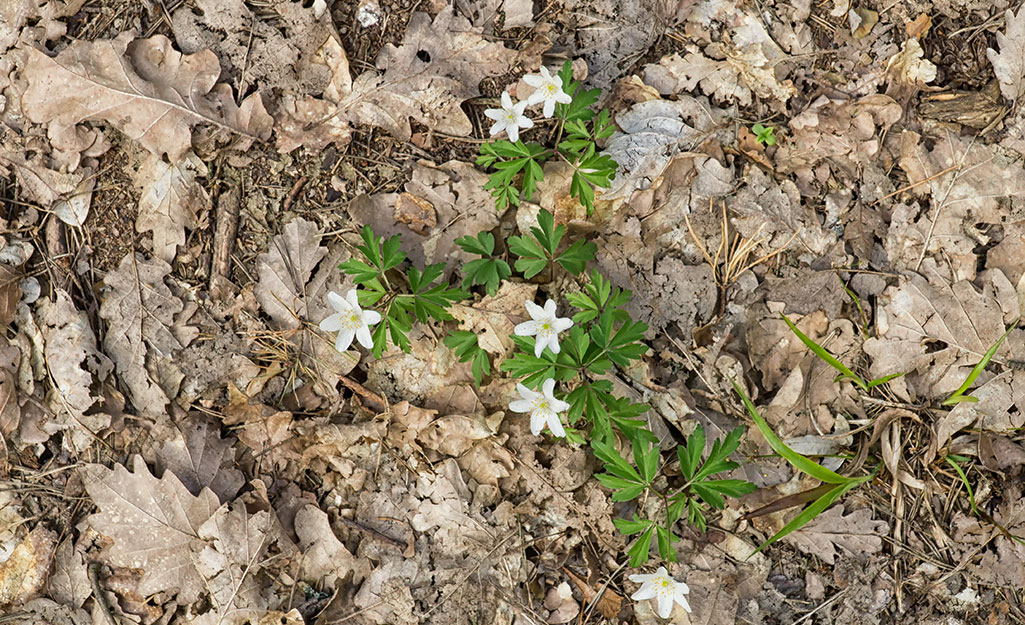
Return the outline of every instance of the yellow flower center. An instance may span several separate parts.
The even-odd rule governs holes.
[[[549,95],[553,95],[555,93],[556,89],[554,84],[548,83],[550,84],[546,85],[546,90]]]
[[[552,319],[545,319],[539,323],[538,328],[538,335],[542,337],[547,337],[551,336],[554,332]]]
[[[360,316],[354,311],[350,311],[349,313],[343,316],[342,321],[345,327],[345,329],[353,331],[357,330],[362,325]]]

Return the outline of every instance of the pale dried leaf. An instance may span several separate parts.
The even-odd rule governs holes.
[[[897,285],[888,288],[877,304],[877,336],[864,341],[864,350],[872,360],[870,376],[875,378],[894,373],[906,374],[890,386],[898,389],[906,385],[914,398],[942,399],[957,389],[988,348],[1005,332],[1004,313],[992,281],[995,274],[988,274],[990,279],[981,284],[983,289],[980,293],[971,282],[961,281],[945,287],[935,287],[916,273]]]
[[[116,271],[108,273],[104,280],[107,290],[102,299],[99,314],[108,324],[103,344],[105,351],[114,361],[121,380],[127,387],[134,406],[145,414],[161,414],[167,402],[176,395],[182,376],[174,360],[176,353],[191,342],[199,330],[186,324],[191,313],[180,299],[173,294],[163,280],[171,271],[170,265],[159,259],[147,260],[138,254],[127,254]]]
[[[199,533],[199,527],[211,517],[220,505],[215,494],[205,489],[197,496],[192,495],[172,472],[166,472],[159,481],[151,474],[140,456],[134,456],[134,472],[130,472],[121,464],[112,470],[100,465],[88,465],[82,472],[86,490],[101,511],[90,516],[87,521],[98,532],[114,540],[108,555],[111,565],[143,570],[137,591],[144,596],[163,591],[178,590],[180,601],[194,602],[204,589],[204,581],[195,567],[193,551],[205,544]]]
[[[137,171],[134,182],[140,190],[136,228],[138,232],[152,231],[154,255],[169,263],[173,262],[178,246],[185,246],[185,228],[192,229],[197,226],[197,213],[210,209],[210,199],[206,191],[196,178],[207,175],[207,168],[193,152],[187,152],[178,163],[169,163],[157,156],[150,154]]]
[[[461,322],[460,329],[473,332],[478,335],[478,343],[483,350],[502,357],[514,347],[510,337],[516,324],[526,320],[524,301],[534,301],[537,285],[526,283],[516,283],[508,281],[503,281],[495,296],[486,296],[472,305],[454,304],[448,309],[455,319]]]
[[[76,608],[81,607],[88,598],[92,595],[93,591],[83,553],[77,549],[72,541],[68,538],[57,547],[53,572],[50,577],[48,585],[49,596],[66,605]]]
[[[887,522],[883,520],[872,520],[872,508],[863,508],[844,514],[844,505],[836,505],[823,512],[805,526],[787,535],[785,539],[807,554],[814,555],[831,565],[838,554],[836,547],[841,547],[843,551],[859,560],[877,552],[882,548],[882,536],[886,535],[888,528]]]
[[[30,159],[23,153],[3,150],[0,154],[0,162],[12,166],[19,183],[31,199],[56,215],[65,223],[72,226],[79,227],[83,225],[89,213],[95,180],[90,168],[82,168],[72,173],[66,173],[52,168],[52,163],[39,154]]]
[[[45,343],[44,354],[46,365],[54,383],[49,399],[50,407],[58,417],[57,429],[69,430],[72,448],[81,451],[91,445],[100,431],[110,425],[110,415],[99,413],[86,415],[87,410],[97,401],[91,389],[94,379],[104,381],[114,368],[110,359],[98,351],[95,337],[86,314],[77,310],[66,291],[58,289],[56,301],[45,299],[40,302],[36,316]]]
[[[1010,10],[1005,12],[1005,30],[996,34],[999,52],[991,48],[987,48],[987,56],[992,64],[994,72],[1000,83],[1001,92],[1005,98],[1014,101],[1020,96],[1025,88],[1022,81],[1025,76],[1025,11],[1019,9],[1017,15]]]
[[[533,13],[533,0],[503,0],[502,9],[505,17],[503,24],[505,29],[519,27],[529,28],[534,26]]]
[[[282,233],[271,240],[269,251],[258,256],[257,263],[259,281],[254,292],[261,306],[280,328],[296,328],[307,315],[306,285],[314,269],[327,253],[327,248],[319,245],[321,234],[315,223],[297,218],[285,225]]]
[[[345,581],[358,564],[356,559],[337,538],[332,529],[327,514],[315,505],[306,505],[297,512],[294,523],[295,531],[299,539],[299,547],[303,552],[300,576],[305,579],[323,580],[327,588],[337,588],[337,584]]]
[[[268,138],[272,121],[265,111],[259,94],[252,94],[237,107],[228,84],[217,84],[220,67],[215,55],[208,50],[187,56],[177,52],[167,38],[161,35],[135,41],[130,31],[112,40],[76,40],[54,58],[35,48],[28,48],[28,61],[23,71],[29,85],[21,101],[26,117],[37,123],[50,123],[50,133],[58,133],[83,121],[96,120],[109,122],[155,155],[167,154],[171,162],[179,162],[192,145],[192,127],[202,123],[243,137],[242,148],[247,141]]]
[[[5,561],[0,564],[0,606],[20,605],[33,598],[41,592],[47,581],[51,562],[56,548],[57,534],[41,525],[37,525],[17,546]]]
[[[198,528],[198,535],[207,542],[204,548],[198,542],[191,547],[197,551],[194,557],[199,574],[203,576],[217,622],[250,623],[252,618],[261,615],[271,607],[272,593],[261,587],[258,571],[266,560],[268,549],[273,541],[276,520],[271,512],[264,510],[250,512],[244,502],[239,501],[221,507]]]
[[[189,491],[198,496],[205,487],[211,489],[223,503],[231,500],[246,481],[241,473],[234,465],[233,438],[221,439],[218,427],[208,419],[198,415],[193,415],[183,421],[174,420],[169,431],[160,431],[159,445],[156,451],[156,469],[159,474],[169,470],[175,474]]]

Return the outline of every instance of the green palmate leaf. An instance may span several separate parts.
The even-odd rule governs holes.
[[[455,240],[455,244],[465,251],[469,253],[487,257],[491,256],[494,252],[495,242],[495,238],[490,232],[482,231],[475,238],[468,235],[460,237]]]
[[[597,245],[594,242],[576,241],[560,255],[556,258],[556,262],[568,272],[574,275],[578,275],[584,271],[586,262],[595,258],[597,249]]]
[[[963,395],[975,381],[976,381],[1009,334],[1018,326],[1017,319],[1000,338],[991,346],[972,370],[961,385],[955,392],[942,402],[942,405],[952,405],[963,401],[978,402],[976,397]]]
[[[620,518],[613,519],[614,524],[620,532],[627,536],[636,534],[645,530],[652,524],[652,520],[641,519],[635,514],[633,520],[622,519]]]
[[[650,551],[650,546],[655,525],[652,521],[652,525],[642,532],[639,537],[629,549],[628,554],[630,558],[630,565],[633,567],[638,567],[648,560]]]
[[[475,333],[467,331],[452,331],[443,341],[446,346],[453,350],[460,362],[471,362],[471,369],[476,385],[480,387],[484,377],[490,375],[490,363],[486,352],[479,345],[478,338]]]
[[[686,438],[684,444],[677,447],[677,453],[681,467],[681,471],[685,479],[692,481],[700,464],[705,444],[705,433],[702,425],[697,425],[694,431],[690,436]]]
[[[669,531],[668,527],[656,526],[657,545],[660,556],[664,559],[672,562],[676,562],[676,555],[672,548],[672,543],[681,540],[676,535]]]
[[[559,244],[566,230],[565,225],[554,226],[554,215],[545,209],[541,209],[538,214],[538,223],[539,227],[531,227],[531,232],[538,243],[547,253],[549,257],[554,257]]]

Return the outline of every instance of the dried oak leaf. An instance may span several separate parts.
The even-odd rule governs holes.
[[[38,154],[31,158],[21,152],[11,151],[0,151],[0,162],[11,166],[20,185],[29,198],[52,212],[65,223],[72,226],[79,227],[83,225],[89,213],[95,180],[90,168],[80,168],[76,171],[67,173],[54,169],[55,163]]]
[[[785,539],[807,554],[816,556],[832,565],[837,554],[837,546],[855,558],[861,559],[882,549],[882,536],[888,532],[887,522],[883,520],[873,520],[871,508],[864,508],[852,511],[845,515],[843,505],[837,505],[821,513],[812,521],[798,530],[787,535]]]
[[[57,535],[41,525],[37,525],[14,549],[7,559],[0,566],[0,606],[15,604],[21,605],[41,592],[46,583],[51,563],[56,549]]]
[[[220,503],[213,492],[205,489],[197,496],[193,495],[170,470],[159,480],[152,475],[141,457],[136,455],[133,460],[134,472],[130,472],[122,465],[116,465],[113,470],[98,464],[88,464],[83,470],[83,479],[87,493],[101,510],[87,519],[92,528],[113,540],[108,556],[110,565],[143,570],[137,591],[144,596],[164,591],[178,590],[180,602],[190,603],[196,600],[205,588],[203,579],[196,567],[194,551],[205,546],[198,529],[217,511]]]
[[[477,333],[479,346],[488,352],[502,357],[514,347],[510,337],[516,324],[525,320],[524,309],[524,301],[533,301],[537,290],[537,285],[504,281],[495,296],[486,296],[472,305],[454,304],[447,309],[460,323],[460,329]]]
[[[999,81],[1001,92],[1005,98],[1014,101],[1025,91],[1025,84],[1021,83],[1025,75],[1025,10],[1019,9],[1017,15],[1009,10],[1005,12],[1005,32],[995,34],[1000,50],[999,52],[991,48],[987,48],[987,56],[992,64],[995,74]]]
[[[128,253],[115,271],[108,273],[104,280],[105,290],[98,315],[109,323],[103,343],[104,350],[115,362],[117,372],[128,390],[134,405],[143,414],[152,415],[162,413],[167,402],[177,394],[182,378],[180,370],[173,360],[177,352],[188,345],[198,333],[197,328],[185,325],[192,313],[163,281],[172,269],[169,264],[159,259],[146,260],[142,255]]]
[[[159,474],[169,470],[175,474],[190,492],[197,495],[205,488],[212,490],[222,503],[231,500],[245,482],[243,475],[235,466],[233,448],[234,438],[221,439],[218,426],[199,414],[193,414],[186,419],[160,422],[168,428],[151,432],[154,438],[161,441],[157,447],[155,468]]]
[[[348,62],[338,45],[330,54],[322,53],[336,78],[334,92],[325,94],[331,106],[312,98],[295,101],[279,120],[279,131],[284,127],[286,133],[295,135],[278,148],[287,150],[303,143],[301,134],[322,123],[328,124],[326,132],[347,141],[347,130],[341,123],[353,122],[381,127],[403,142],[411,137],[410,117],[442,133],[465,136],[472,132],[473,125],[461,107],[463,101],[480,95],[479,84],[485,78],[504,75],[519,61],[519,54],[499,43],[487,42],[468,20],[456,14],[452,6],[446,6],[433,20],[424,12],[415,12],[408,23],[403,41],[398,47],[387,43],[376,59],[377,72],[369,70],[350,82],[347,75]]]
[[[36,319],[45,342],[44,353],[46,365],[55,385],[49,397],[50,407],[56,415],[55,429],[68,430],[73,449],[82,451],[92,444],[100,431],[110,425],[111,415],[100,413],[85,414],[98,399],[90,389],[95,380],[104,381],[115,367],[108,357],[100,353],[87,315],[77,309],[66,292],[58,288],[55,302],[43,298],[37,310]]]
[[[253,140],[269,138],[272,120],[264,109],[260,94],[252,94],[237,107],[229,85],[217,83],[220,67],[215,54],[209,50],[185,56],[174,49],[170,40],[161,35],[133,41],[133,33],[125,32],[114,39],[94,41],[77,40],[53,58],[33,47],[27,48],[28,60],[23,71],[28,85],[21,102],[26,115],[33,122],[50,124],[50,134],[59,134],[84,121],[96,120],[109,122],[158,157],[166,153],[171,162],[179,162],[192,145],[192,126],[207,124],[242,137],[241,149]]]
[[[634,190],[650,188],[661,177],[675,155],[691,150],[714,133],[715,125],[724,116],[724,112],[709,106],[705,99],[682,96],[677,100],[651,100],[639,103],[616,115],[616,123],[620,129],[611,136],[603,153],[613,158],[620,165],[610,190],[601,193],[600,199],[625,201]]]
[[[369,573],[368,562],[360,563],[336,536],[331,527],[327,514],[317,506],[308,504],[297,511],[294,522],[295,531],[299,541],[299,547],[303,553],[299,574],[302,579],[320,580],[328,588],[336,588],[339,583],[344,581],[357,569],[368,569],[362,573]]]
[[[259,255],[257,262],[259,277],[254,293],[261,306],[279,327],[291,329],[298,327],[307,314],[306,286],[314,269],[327,253],[327,248],[319,245],[321,234],[315,223],[297,218],[285,225],[282,233],[272,239],[269,251]]]
[[[960,281],[940,288],[916,273],[884,291],[877,305],[877,336],[865,341],[863,349],[872,360],[870,375],[875,378],[894,373],[907,374],[891,383],[891,388],[900,389],[910,398],[942,399],[958,388],[981,357],[1005,332],[1005,319],[1009,316],[1017,317],[1017,300],[1001,271],[990,271],[981,275],[981,293],[971,281]]]
[[[185,154],[179,162],[167,162],[159,156],[150,154],[136,173],[134,183],[140,190],[136,228],[138,232],[152,231],[154,255],[169,263],[173,262],[178,246],[184,246],[186,241],[185,228],[192,229],[197,226],[197,214],[210,208],[210,198],[203,186],[196,180],[197,176],[207,176],[207,167],[191,150]]]

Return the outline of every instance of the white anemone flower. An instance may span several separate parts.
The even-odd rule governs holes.
[[[539,435],[546,423],[555,437],[565,437],[565,431],[560,418],[560,413],[570,409],[570,404],[554,397],[555,379],[547,379],[542,384],[542,393],[531,390],[522,384],[517,384],[517,389],[522,399],[512,401],[509,406],[511,411],[523,413],[530,413],[530,425],[533,435]]]
[[[333,291],[329,291],[327,297],[329,302],[337,313],[330,315],[320,322],[319,328],[327,332],[339,332],[334,346],[340,352],[344,352],[352,343],[354,336],[365,349],[373,349],[373,342],[370,327],[380,322],[382,318],[381,314],[373,310],[362,310],[359,304],[356,289],[352,289],[343,297]]]
[[[508,92],[504,90],[501,96],[501,102],[502,108],[489,109],[485,110],[485,116],[496,121],[490,129],[490,135],[495,136],[503,131],[507,132],[509,140],[514,143],[519,140],[519,128],[528,129],[534,126],[533,121],[524,115],[525,108],[528,104],[525,100],[514,105]]]
[[[643,585],[630,597],[636,601],[651,599],[656,599],[658,617],[665,619],[669,618],[673,610],[673,603],[679,604],[686,612],[692,612],[686,597],[689,592],[689,587],[684,582],[678,582],[669,575],[665,567],[659,567],[655,574],[633,574],[629,576],[630,580]]]
[[[570,104],[573,98],[564,91],[562,78],[558,75],[552,76],[547,67],[540,67],[540,74],[527,74],[523,79],[528,85],[535,88],[534,92],[527,100],[528,105],[532,106],[544,102],[543,113],[546,118],[550,118],[554,113],[556,103]]]
[[[536,336],[535,349],[535,356],[539,358],[547,345],[555,355],[560,353],[560,347],[558,339],[558,333],[563,332],[573,326],[573,321],[568,318],[556,318],[556,303],[549,298],[543,308],[530,301],[526,301],[525,305],[532,320],[518,324],[514,329],[514,333],[519,336]]]

